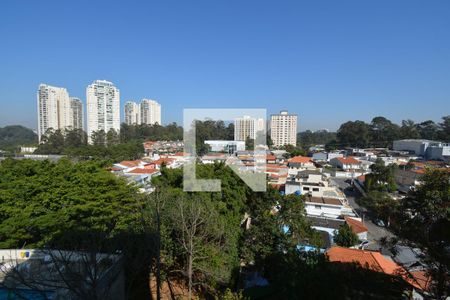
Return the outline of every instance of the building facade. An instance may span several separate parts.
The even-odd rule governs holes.
[[[234,121],[234,140],[237,141],[244,141],[248,138],[252,139],[256,139],[257,124],[257,120],[254,118],[249,117],[251,116],[245,116],[241,118],[236,118]]]
[[[38,117],[38,132],[39,142],[41,139],[42,135],[44,135],[48,129],[63,130],[72,126],[73,126],[73,117],[71,113],[71,104],[68,92],[65,88],[51,86],[44,84],[40,84],[38,90],[37,95]]]
[[[81,99],[74,97],[70,97],[70,101],[72,118],[72,128],[75,129],[84,129],[84,122],[83,105]]]
[[[393,143],[393,149],[397,151],[407,151],[423,157],[430,160],[439,160],[450,161],[450,144],[437,141],[426,140],[422,139],[406,139],[402,140],[395,140]]]
[[[140,124],[141,124],[141,122],[140,105],[132,101],[129,101],[125,103],[124,114],[125,119],[124,121],[127,125]]]
[[[210,151],[215,152],[223,152],[231,154],[233,154],[238,151],[244,151],[245,149],[245,142],[243,141],[238,141],[218,140],[205,140],[205,142],[204,143],[210,146]]]
[[[118,131],[120,130],[120,93],[119,89],[115,87],[113,83],[105,80],[96,80],[86,88],[87,108],[87,133],[89,142],[91,142],[92,132],[102,130],[106,133],[111,129]]]
[[[296,145],[297,141],[297,114],[290,114],[286,111],[281,111],[280,114],[271,115],[270,125],[271,133],[271,137],[273,144],[273,146],[278,147],[286,145]]]
[[[145,124],[150,125],[158,124],[161,125],[161,106],[157,101],[149,99],[142,99],[141,103],[140,104],[141,124]]]

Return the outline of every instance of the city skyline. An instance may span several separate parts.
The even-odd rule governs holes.
[[[125,100],[151,96],[172,109],[162,112],[163,124],[174,122],[181,124],[183,108],[255,107],[267,109],[269,115],[285,109],[302,116],[299,130],[326,128],[333,131],[345,121],[358,119],[368,122],[375,116],[382,115],[397,123],[403,119],[439,121],[442,115],[448,114],[450,66],[450,42],[448,37],[450,2],[438,1],[426,5],[419,1],[379,1],[375,3],[347,2],[299,3],[289,0],[283,5],[261,1],[214,3],[202,1],[192,4],[180,2],[174,6],[163,3],[136,3],[126,5],[112,1],[105,3],[45,1],[40,3],[5,2],[1,4],[0,18],[3,46],[0,58],[0,105],[0,126],[19,124],[36,129],[35,88],[42,82],[67,88],[71,95],[83,98],[85,87],[95,79],[104,79],[115,83],[122,90],[121,114]],[[98,19],[95,12],[101,9],[120,22],[104,22]],[[74,13],[86,20],[81,23],[71,21]],[[320,106],[321,118],[314,115]],[[56,35],[59,43],[51,42]]]

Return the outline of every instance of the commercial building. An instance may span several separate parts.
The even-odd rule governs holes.
[[[271,115],[270,125],[271,133],[271,137],[273,144],[273,146],[278,147],[285,145],[297,145],[297,114],[288,114],[288,111],[281,111],[280,114]]]
[[[44,84],[40,84],[38,90],[37,95],[38,117],[38,132],[39,142],[41,139],[42,135],[44,135],[48,129],[63,130],[72,126],[73,126],[73,116],[71,110],[71,103],[68,92],[65,88],[51,86]]]
[[[111,129],[118,131],[120,130],[120,93],[119,89],[115,87],[113,83],[105,80],[96,80],[86,88],[87,108],[87,133],[89,142],[91,142],[92,132],[102,130],[106,133]]]
[[[450,160],[450,144],[437,141],[428,140],[422,139],[405,139],[403,140],[397,140],[393,142],[393,149],[396,151],[407,151],[416,155],[432,160]]]
[[[136,103],[132,101],[129,101],[125,103],[124,112],[125,112],[124,116],[125,120],[124,119],[125,124],[130,125],[140,124],[141,122],[140,106]]]

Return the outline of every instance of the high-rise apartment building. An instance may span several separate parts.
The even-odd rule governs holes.
[[[102,130],[106,133],[111,129],[118,131],[120,130],[120,93],[119,89],[115,87],[113,83],[105,80],[96,80],[86,88],[87,108],[87,131],[89,142],[91,142],[91,136],[94,131]]]
[[[68,92],[65,88],[56,87],[40,83],[37,94],[38,114],[38,130],[39,142],[41,139],[42,135],[44,135],[48,129],[63,130],[72,126],[73,122],[71,111],[71,104]]]
[[[237,141],[245,141],[247,138],[254,139],[256,138],[257,126],[258,126],[257,121],[255,118],[251,118],[250,116],[244,116],[241,118],[235,118],[234,123],[234,140]]]
[[[82,102],[79,98],[75,97],[70,97],[71,108],[72,120],[72,128],[75,129],[84,129],[84,123],[83,106]]]
[[[128,101],[125,103],[124,112],[125,122],[127,125],[140,124],[141,124],[141,122],[140,105],[132,101]]]
[[[142,100],[140,104],[141,124],[143,124],[152,125],[157,124],[161,125],[161,106],[157,101],[149,99],[142,99]]]
[[[273,144],[273,146],[277,147],[285,145],[296,145],[297,141],[297,114],[288,114],[288,111],[281,111],[280,114],[275,114],[271,115],[270,125],[271,133],[271,137]]]

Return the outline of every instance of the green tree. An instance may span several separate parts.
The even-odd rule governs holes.
[[[104,130],[100,130],[96,131],[93,131],[91,135],[91,140],[93,145],[98,146],[105,146],[106,144],[106,134]]]
[[[439,123],[439,139],[440,139],[446,142],[450,142],[450,115],[442,117],[442,121],[443,122]]]
[[[450,294],[450,281],[448,277],[450,269],[450,215],[449,211],[450,203],[450,171],[439,169],[427,170],[422,179],[422,184],[418,186],[416,190],[412,192],[402,200],[399,219],[398,234],[424,249],[431,260],[430,266],[433,279],[431,291],[435,299],[446,299]]]
[[[65,130],[64,144],[65,148],[71,148],[85,146],[87,143],[87,136],[85,132],[81,129],[68,129],[70,130]]]
[[[424,139],[434,140],[438,138],[438,126],[435,122],[431,120],[427,120],[427,121],[422,122],[417,125],[419,133],[421,138]]]
[[[369,125],[362,121],[356,120],[358,121],[349,121],[341,125],[337,132],[337,139],[338,143],[341,147],[346,146],[358,147],[363,148],[369,145],[370,140],[369,129],[370,129]]]
[[[61,130],[54,130],[51,128],[46,131],[46,133],[42,136],[41,141],[41,143],[35,153],[42,154],[60,154],[62,153],[64,149],[65,139],[63,134]]]
[[[335,230],[334,241],[335,243],[340,246],[345,247],[351,247],[357,244],[359,239],[358,238],[358,237],[347,223],[342,224],[336,232]]]
[[[393,141],[399,137],[400,131],[399,126],[393,123],[389,120],[384,117],[379,116],[372,119],[370,126],[370,142],[373,146],[378,147],[387,147],[391,146]]]
[[[389,194],[387,192],[374,190],[375,191],[369,191],[365,197],[361,200],[363,205],[365,206],[375,213],[377,216],[385,221],[387,226],[390,226],[392,217],[395,216],[398,211],[399,207],[399,202],[396,200]]]
[[[396,165],[393,164],[386,166],[382,159],[378,158],[374,164],[370,166],[371,173],[366,175],[365,187],[367,191],[382,191],[393,192],[397,190],[397,186],[395,182],[395,177]]]
[[[409,120],[402,120],[402,124],[400,128],[400,137],[403,139],[419,139],[420,137],[420,133],[419,133],[417,124],[412,120],[408,119]]]
[[[249,137],[247,137],[245,141],[245,146],[246,150],[253,150],[254,148],[255,140]]]
[[[20,248],[25,244],[30,247],[39,247],[51,244],[55,247],[61,247],[70,248],[70,242],[79,243],[77,239],[65,239],[63,243],[64,232],[106,231],[111,229],[111,236],[127,230],[139,221],[140,204],[136,188],[107,171],[104,166],[94,162],[87,162],[75,164],[63,159],[56,163],[51,163],[47,161],[15,160],[10,159],[3,161],[0,165],[0,223],[0,248]]]
[[[106,137],[106,144],[108,147],[116,145],[120,143],[120,139],[119,135],[116,130],[115,130],[112,128],[107,132]]]

